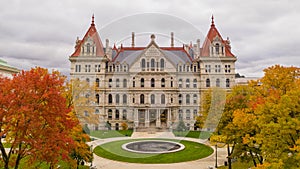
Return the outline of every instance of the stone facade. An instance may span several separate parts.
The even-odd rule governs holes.
[[[5,77],[11,78],[14,76],[12,75],[19,72],[19,70],[18,69],[10,65],[8,65],[6,61],[0,59],[0,76]]]
[[[104,129],[106,121],[110,123],[113,129],[118,130],[124,122],[138,131],[149,131],[149,129],[162,130],[168,130],[176,127],[177,123],[182,119],[190,130],[194,130],[195,119],[200,109],[200,98],[202,92],[212,87],[221,87],[229,90],[234,84],[235,76],[235,64],[236,58],[231,52],[229,39],[223,40],[215,25],[212,17],[212,25],[201,48],[199,39],[195,45],[183,45],[183,47],[174,47],[174,34],[171,32],[171,43],[170,47],[162,47],[158,46],[155,40],[155,35],[151,35],[149,44],[145,47],[135,47],[135,36],[132,32],[132,44],[130,47],[116,46],[110,47],[107,39],[104,47],[95,27],[94,18],[89,29],[82,40],[76,40],[75,52],[69,58],[71,65],[71,79],[80,79],[96,86],[93,92],[91,97],[95,97],[95,102],[90,105],[93,107],[94,112],[79,112],[86,116],[90,113],[98,114],[99,124],[86,124],[93,130]]]

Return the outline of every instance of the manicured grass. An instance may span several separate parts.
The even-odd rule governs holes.
[[[19,167],[21,169],[49,169],[50,166],[46,163],[44,162],[40,162],[32,163],[27,160],[29,158],[25,158],[21,160]],[[68,162],[60,160],[62,161],[59,162],[60,168],[65,169],[73,169],[74,167],[76,168],[74,163],[73,165]],[[78,169],[89,169],[89,166],[85,166],[79,165]],[[0,168],[4,168],[4,165],[2,161],[0,161]],[[12,155],[15,156],[17,155]],[[14,158],[16,157],[11,157]]]
[[[253,167],[253,163],[251,162],[244,162],[236,161],[238,162],[233,162],[232,164],[232,168],[235,169],[247,169]],[[221,167],[217,167],[220,169],[228,169],[228,166],[219,166]]]
[[[99,156],[113,160],[134,163],[146,163],[150,164],[161,163],[174,163],[195,160],[206,157],[213,153],[213,149],[212,148],[202,144],[194,142],[182,140],[171,140],[169,141],[179,142],[184,145],[185,145],[185,149],[181,151],[172,153],[162,154],[146,154],[129,152],[125,150],[122,149],[121,146],[126,143],[138,140],[150,140],[148,139],[138,139],[134,140],[126,140],[116,141],[108,143],[98,146],[94,149],[94,153]],[[165,140],[167,139],[163,139],[161,140]]]
[[[119,131],[113,130],[94,130],[96,131],[91,131],[90,134],[91,136],[96,137],[102,139],[106,138],[121,137],[131,136],[133,132],[132,130],[117,130]]]
[[[207,139],[211,136],[212,132],[206,131],[182,131],[184,132],[180,131],[173,131],[174,135],[178,137],[187,137],[194,138]]]

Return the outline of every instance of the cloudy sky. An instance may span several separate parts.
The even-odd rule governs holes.
[[[249,1],[233,0],[220,1],[214,0],[124,0],[117,1],[101,0],[13,0],[8,1],[2,0],[0,4],[0,59],[6,60],[9,64],[21,69],[28,69],[37,66],[61,70],[66,76],[69,72],[69,64],[68,57],[73,53],[75,41],[77,36],[81,39],[91,24],[91,16],[95,14],[95,23],[104,45],[106,39],[110,39],[110,45],[123,43],[125,47],[130,45],[131,32],[136,32],[136,46],[146,45],[149,41],[149,35],[153,33],[157,35],[157,43],[162,46],[168,46],[170,32],[174,32],[179,47],[183,45],[179,43],[195,43],[198,38],[203,42],[210,26],[211,15],[214,15],[216,27],[224,38],[229,37],[231,41],[232,50],[238,59],[236,63],[237,72],[247,76],[262,76],[264,68],[277,64],[288,66],[300,66],[300,13],[300,0],[253,0]]]

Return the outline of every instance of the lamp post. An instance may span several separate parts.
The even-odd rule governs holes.
[[[92,168],[93,164],[93,145],[91,145],[90,148],[92,155],[91,163],[90,168]]]
[[[217,158],[217,142],[215,145],[215,151],[216,149],[215,156],[215,160],[216,158],[215,163],[215,168],[219,168],[218,167],[217,161],[218,163]]]

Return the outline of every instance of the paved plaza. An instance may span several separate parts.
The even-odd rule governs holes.
[[[187,162],[176,163],[168,164],[140,164],[123,162],[115,161],[103,158],[98,156],[94,154],[93,166],[97,167],[97,169],[161,169],[159,168],[168,169],[182,169],[186,168],[191,169],[207,169],[215,166],[215,152],[209,156],[205,158],[193,161]],[[137,132],[133,133],[132,137],[122,137],[103,139],[98,139],[89,143],[89,145],[93,145],[93,149],[97,146],[108,142],[120,140],[143,138],[169,138],[183,140],[187,140],[202,143],[208,145],[208,144],[207,140],[180,137],[176,137],[169,132],[165,132],[150,134],[141,132],[135,133]],[[227,152],[226,148],[218,148],[217,155],[218,153],[218,166],[224,165],[224,161],[226,161]],[[215,149],[214,147],[211,148]]]

